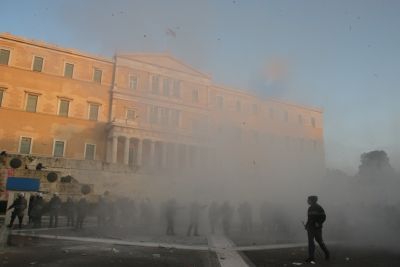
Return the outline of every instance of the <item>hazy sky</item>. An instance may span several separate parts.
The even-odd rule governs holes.
[[[111,56],[115,51],[146,52],[169,51],[182,60],[204,72],[211,73],[215,82],[254,91],[263,96],[271,96],[323,108],[325,119],[325,142],[328,167],[343,169],[351,173],[357,170],[360,153],[375,149],[383,149],[387,151],[394,165],[400,166],[400,33],[400,1],[366,0],[311,1],[221,0],[200,1],[180,0],[172,1],[72,0],[1,0],[0,32],[7,32],[97,54]],[[277,69],[278,73],[274,75],[268,69]],[[168,29],[176,34],[167,34]]]

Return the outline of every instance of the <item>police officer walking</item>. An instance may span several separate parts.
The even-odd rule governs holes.
[[[49,213],[50,217],[49,224],[49,228],[55,227],[55,229],[58,225],[58,215],[61,205],[61,200],[57,193],[54,193],[53,196],[49,202]],[[53,223],[54,221],[54,225]]]
[[[67,226],[74,226],[75,214],[75,204],[72,198],[73,197],[68,197],[66,203],[65,203],[67,219]]]
[[[7,226],[10,228],[12,227],[16,217],[18,217],[19,223],[19,228],[21,228],[24,215],[24,212],[27,207],[27,202],[25,198],[23,193],[18,193],[18,195],[17,199],[15,199],[11,206],[7,210],[14,209],[11,216],[11,220],[9,225]]]
[[[308,214],[308,219],[305,225],[305,229],[307,230],[308,238],[308,249],[309,255],[305,262],[311,263],[315,261],[314,252],[315,254],[315,246],[314,239],[315,239],[325,254],[325,259],[329,261],[330,254],[323,240],[322,235],[322,226],[326,219],[326,215],[324,210],[318,203],[317,205],[318,197],[316,196],[309,196],[307,201],[309,205],[308,211],[307,216]]]
[[[200,212],[207,206],[205,205],[200,205],[197,201],[193,201],[190,207],[190,221],[187,233],[187,236],[190,236],[193,228],[194,236],[198,236],[198,227],[200,216]]]

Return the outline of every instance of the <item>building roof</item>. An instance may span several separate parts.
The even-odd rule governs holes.
[[[116,54],[116,57],[120,57],[153,65],[168,69],[169,69],[204,78],[211,79],[211,76],[200,71],[185,63],[173,56],[168,53],[124,53],[120,54]]]
[[[17,42],[44,48],[63,53],[79,56],[112,64],[113,62],[112,58],[109,58],[97,55],[90,54],[86,52],[82,52],[75,49],[64,48],[59,46],[47,43],[43,41],[35,40],[21,37],[13,35],[13,34],[5,32],[0,32],[0,39],[3,39]]]

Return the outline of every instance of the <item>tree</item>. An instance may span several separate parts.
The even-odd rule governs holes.
[[[394,175],[394,170],[390,164],[389,158],[386,152],[382,150],[376,150],[365,153],[361,154],[360,161],[361,159],[361,163],[359,167],[358,176],[368,178],[376,179],[384,177],[390,177]]]

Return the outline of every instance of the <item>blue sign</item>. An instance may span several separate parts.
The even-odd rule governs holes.
[[[39,191],[40,185],[40,179],[38,178],[15,177],[14,177],[8,177],[6,185],[6,190],[11,191]]]

